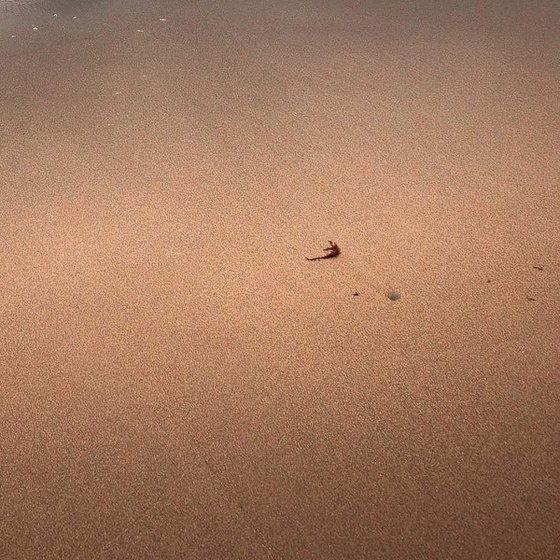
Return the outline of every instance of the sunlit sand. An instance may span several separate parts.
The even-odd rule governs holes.
[[[0,468],[0,557],[8,559],[404,559],[552,559],[558,556],[556,497],[560,346],[558,42],[558,10],[549,2],[433,2],[200,1],[0,2]]]

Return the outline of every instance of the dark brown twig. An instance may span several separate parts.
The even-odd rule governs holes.
[[[308,261],[312,261],[331,258],[337,257],[341,253],[340,249],[336,243],[329,241],[330,246],[324,249],[323,249],[327,254],[320,256],[312,258],[305,257]]]

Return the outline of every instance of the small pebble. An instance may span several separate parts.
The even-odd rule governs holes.
[[[392,301],[396,301],[400,299],[400,294],[396,292],[391,292],[387,294],[388,299],[389,299]]]

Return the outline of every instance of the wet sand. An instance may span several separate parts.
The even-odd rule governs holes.
[[[558,78],[559,10],[550,2],[464,2],[452,9],[445,2],[179,1],[174,2],[0,2],[0,472],[0,558],[12,559],[305,559],[552,559],[558,557],[558,454],[560,346],[560,235]],[[330,240],[341,246],[339,258],[310,262]]]

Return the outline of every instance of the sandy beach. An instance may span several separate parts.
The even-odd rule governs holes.
[[[552,560],[559,557],[560,297],[560,136],[559,85],[560,9],[554,1],[420,1],[208,0],[0,1],[0,558],[10,560],[238,559],[269,560]],[[338,258],[314,261],[331,240],[341,247]]]

